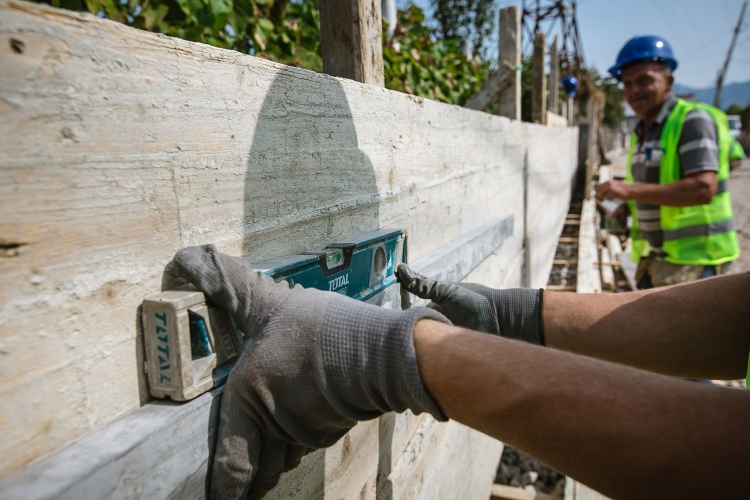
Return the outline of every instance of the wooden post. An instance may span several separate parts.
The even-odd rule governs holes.
[[[569,126],[573,126],[574,124],[574,113],[575,107],[574,98],[572,97],[568,97],[566,109],[566,114]]]
[[[499,16],[499,61],[500,67],[509,66],[516,68],[521,66],[521,44],[520,29],[521,23],[518,5],[501,8]],[[521,83],[520,72],[513,69],[513,73],[507,87],[499,94],[498,103],[499,115],[516,120],[521,120]]]
[[[498,115],[517,120],[521,120],[521,79],[517,69],[521,64],[520,41],[520,18],[517,5],[501,9],[500,14],[499,49],[499,67],[485,82],[479,90],[463,105],[470,109],[483,110],[496,99],[498,100]]]
[[[380,87],[384,87],[384,79],[382,49],[382,35],[381,4],[380,0],[319,0],[320,13],[323,71],[329,75],[341,77]]]
[[[559,103],[558,105],[559,87],[559,62],[557,46],[559,37],[555,36],[550,46],[550,61],[549,84],[549,107],[548,109],[554,113],[560,114]]]
[[[585,180],[584,191],[585,199],[591,200],[593,178],[596,169],[599,163],[598,138],[598,103],[593,92],[589,97],[587,109],[588,134],[587,155],[585,165],[586,169],[585,174]]]
[[[546,124],[546,80],[545,76],[546,44],[546,37],[544,33],[536,32],[534,42],[534,47],[532,59],[532,122],[542,124]]]

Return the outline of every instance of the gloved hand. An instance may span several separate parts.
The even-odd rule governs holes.
[[[524,341],[538,345],[544,345],[542,314],[543,290],[519,288],[499,290],[472,283],[456,283],[436,281],[425,277],[413,271],[406,264],[400,264],[396,273],[398,280],[406,290],[423,299],[431,300],[427,307],[438,311],[450,320],[454,325]]]
[[[427,308],[417,308],[407,311],[388,310],[356,301],[339,294],[272,282],[252,271],[238,259],[218,253],[213,245],[186,248],[177,252],[174,262],[180,274],[206,294],[214,303],[228,311],[245,335],[245,348],[228,379],[221,404],[218,440],[211,481],[211,499],[259,498],[276,485],[282,472],[296,467],[306,451],[331,446],[359,421],[371,419],[390,411],[402,412],[409,408],[415,413],[429,412],[438,420],[447,420],[438,405],[427,392],[420,379],[413,342],[413,327],[418,320],[427,318],[449,323],[443,316]]]

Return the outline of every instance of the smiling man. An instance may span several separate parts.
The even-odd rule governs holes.
[[[734,227],[731,201],[728,189],[729,153],[732,142],[726,116],[722,111],[707,105],[674,98],[671,93],[677,61],[667,40],[654,36],[639,36],[628,41],[618,55],[617,62],[609,71],[615,79],[623,83],[626,101],[640,118],[632,138],[624,182],[615,180],[603,183],[597,189],[597,198],[627,200],[614,213],[623,223],[630,213],[633,217],[631,236],[633,241],[631,257],[639,264],[636,277],[639,289],[669,285],[726,273],[730,263],[739,256],[739,247]]]

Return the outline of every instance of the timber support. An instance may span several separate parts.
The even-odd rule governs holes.
[[[330,75],[350,79],[358,82],[380,87],[384,87],[381,4],[380,0],[319,0],[320,13],[323,71]]]
[[[537,32],[535,35],[532,59],[532,122],[540,124],[546,124],[546,101],[547,103],[545,70],[546,58],[546,38],[544,33]]]

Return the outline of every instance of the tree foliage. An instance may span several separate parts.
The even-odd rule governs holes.
[[[53,6],[80,11],[87,11],[137,28],[251,54],[268,59],[316,71],[322,71],[322,62],[320,46],[320,19],[316,0],[302,0],[298,2],[287,0],[40,0]]]
[[[741,115],[744,111],[742,107],[736,103],[732,103],[724,112],[728,115]]]
[[[392,39],[385,44],[383,51],[385,82],[387,88],[452,104],[462,105],[483,85],[489,70],[489,63],[470,60],[463,56],[458,49],[459,41],[455,39],[437,39],[435,31],[424,25],[425,16],[422,10],[415,6],[411,6],[406,10],[398,11],[398,24]]]
[[[442,39],[451,40],[470,39],[476,53],[483,54],[484,44],[495,28],[495,0],[431,0],[434,17],[439,26],[438,33]]]
[[[239,51],[282,63],[320,72],[322,68],[320,37],[320,17],[316,0],[39,0],[57,7],[86,11],[124,23],[137,28]],[[459,41],[438,39],[435,31],[424,24],[425,16],[421,9],[413,6],[398,13],[398,26],[391,41],[384,40],[384,61],[385,83],[387,88],[448,103],[463,105],[483,83],[487,76],[490,64],[464,58],[458,49]]]

